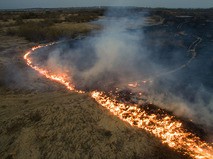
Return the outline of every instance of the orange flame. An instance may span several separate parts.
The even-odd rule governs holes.
[[[113,114],[118,117],[122,120],[129,123],[131,125],[143,129],[157,137],[164,143],[175,150],[183,152],[193,158],[198,159],[213,159],[213,147],[204,142],[198,137],[193,134],[188,132],[182,127],[182,122],[175,120],[173,116],[168,115],[160,119],[154,114],[149,115],[146,111],[141,108],[137,107],[137,105],[129,105],[122,103],[120,103],[114,99],[111,99],[102,92],[94,91],[90,95],[101,105],[109,110]],[[42,47],[43,47],[55,44],[53,43],[50,44],[41,46],[41,45],[34,47],[29,51],[25,53],[24,58],[28,66],[35,70],[49,79],[60,83],[64,85],[67,89],[71,91],[75,91],[79,93],[85,93],[82,91],[76,90],[74,86],[70,80],[65,74],[59,75],[54,74],[47,70],[34,65],[32,61],[28,56],[33,53],[33,51]],[[131,84],[128,86],[138,86],[137,82],[132,85]]]
[[[71,91],[75,91],[79,93],[84,93],[83,91],[77,90],[76,91],[75,87],[70,81],[66,74],[63,74],[63,73],[59,75],[54,74],[47,70],[34,65],[32,62],[32,61],[29,57],[29,55],[33,53],[33,51],[34,51],[40,48],[52,45],[55,43],[50,43],[52,44],[42,45],[41,45],[34,47],[24,55],[24,58],[28,66],[30,66],[30,67],[46,77],[47,78],[54,81],[58,82],[63,85],[69,90]]]
[[[212,154],[212,147],[207,144],[208,143],[202,142],[199,138],[194,135],[190,133],[185,131],[180,121],[175,121],[172,116],[167,116],[162,119],[158,119],[156,114],[150,114],[152,115],[147,114],[145,110],[142,109],[137,107],[137,105],[126,105],[115,100],[113,100],[106,96],[101,92],[95,91],[91,93],[91,95],[99,104],[106,108],[115,115],[117,116],[122,120],[127,122],[131,125],[145,130],[149,132],[157,137],[161,139],[162,142],[168,144],[168,146],[176,150],[180,150],[194,158],[199,159],[204,158],[209,159],[213,157]]]

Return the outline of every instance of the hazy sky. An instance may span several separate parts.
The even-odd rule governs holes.
[[[180,8],[208,8],[213,7],[213,0],[0,0],[0,9],[7,9],[28,8],[50,8],[55,7],[53,8],[60,7],[74,7],[95,6],[110,6],[114,5],[123,6],[131,6],[152,7],[159,7]]]

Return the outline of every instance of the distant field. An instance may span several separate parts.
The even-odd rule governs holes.
[[[41,11],[36,11],[28,12],[24,11],[16,12],[1,12],[0,25],[3,32],[8,35],[13,35],[23,37],[30,41],[38,42],[39,41],[51,41],[58,40],[62,38],[71,38],[81,35],[85,35],[91,31],[95,29],[99,29],[101,27],[90,23],[88,23],[98,18],[103,15],[104,10],[86,10],[82,11],[76,10],[77,11],[70,10],[66,11],[60,10],[61,11],[53,10],[49,11],[43,10]]]

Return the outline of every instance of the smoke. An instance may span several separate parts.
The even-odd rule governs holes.
[[[202,71],[202,69],[209,70],[210,62],[206,62],[204,57],[196,57],[193,62],[188,63],[192,56],[192,53],[187,52],[188,45],[183,42],[185,38],[174,36],[175,28],[169,28],[172,33],[164,29],[158,29],[158,26],[154,24],[148,24],[144,15],[146,13],[132,10],[119,9],[117,10],[109,10],[106,14],[104,18],[93,23],[102,25],[103,30],[94,32],[89,36],[78,40],[74,40],[58,44],[47,49],[42,49],[35,55],[34,60],[57,73],[65,72],[74,82],[78,89],[89,90],[97,89],[103,91],[107,91],[115,89],[131,89],[132,92],[138,92],[147,93],[148,95],[146,100],[153,103],[162,108],[172,111],[175,115],[187,118],[197,123],[210,127],[213,125],[213,106],[212,87],[208,84],[204,84],[207,76]],[[139,83],[139,88],[134,88],[128,87],[128,84],[135,81]],[[203,49],[203,56],[210,56],[207,49]],[[191,37],[189,42],[193,43],[196,39]],[[143,83],[144,79],[147,82]]]
[[[5,88],[1,92],[2,94],[6,93],[4,91],[9,91],[11,90],[15,93],[16,92],[20,93],[23,90],[29,90],[44,91],[44,89],[48,90],[48,87],[41,83],[39,83],[37,74],[36,73],[26,69],[22,66],[24,65],[19,62],[21,61],[14,61],[16,60],[5,63],[1,68],[0,73],[1,78],[2,77],[5,77],[0,79],[0,87],[3,88]]]
[[[86,89],[90,90],[99,88],[104,89],[108,88],[112,83],[114,87],[121,85],[126,85],[128,82],[145,78],[145,73],[151,72],[152,64],[149,65],[150,71],[141,72],[137,65],[141,62],[141,65],[148,65],[146,50],[142,47],[141,43],[144,37],[143,32],[141,29],[144,24],[143,13],[136,14],[134,11],[122,9],[122,15],[117,12],[108,11],[105,18],[95,22],[96,23],[102,25],[103,30],[91,34],[91,36],[82,39],[60,44],[48,50],[45,49],[38,52],[34,58],[37,61],[43,66],[46,59],[45,66],[57,73],[64,72],[64,69],[72,75],[77,87],[80,89]],[[50,52],[46,58],[46,51]]]
[[[135,19],[132,21],[124,17],[118,18],[112,18],[107,19],[108,23],[105,26],[103,32],[99,36],[94,38],[91,43],[93,45],[97,60],[95,64],[91,68],[87,70],[82,72],[84,78],[88,81],[87,79],[91,80],[91,78],[98,77],[106,73],[115,74],[118,81],[123,80],[121,79],[130,80],[128,77],[135,77],[135,69],[134,62],[135,64],[135,59],[140,50],[139,51],[140,34],[142,37],[142,32],[133,33],[131,34],[127,29],[132,27],[134,21],[138,22],[136,21],[139,19]],[[136,24],[139,25],[141,24]]]

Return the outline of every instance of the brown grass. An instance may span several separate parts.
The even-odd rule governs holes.
[[[100,26],[94,24],[88,23],[71,23],[65,22],[67,23],[60,23],[56,24],[53,26],[51,27],[55,29],[60,29],[69,31],[74,32],[86,32],[96,29],[100,29]]]
[[[141,159],[145,158],[154,159],[179,159],[188,158],[175,152],[164,145],[157,139],[142,130],[134,128],[123,122],[99,105],[86,94],[81,95],[66,91],[65,88],[40,76],[35,72],[28,68],[22,59],[23,52],[35,44],[27,41],[22,38],[14,36],[5,36],[3,32],[0,32],[0,74],[2,81],[0,81],[0,158],[6,159],[53,158],[104,158]],[[99,29],[99,27],[88,23],[67,23],[52,24],[45,26],[48,30],[57,31],[63,30],[63,34],[88,32],[94,29]],[[32,23],[30,28],[22,28],[23,37],[30,35],[39,34],[44,32],[36,32],[37,27],[38,21],[30,22],[23,24]],[[19,77],[23,77],[21,81],[15,76],[7,76],[10,75],[19,75]],[[24,18],[35,16],[26,14]],[[62,33],[56,33],[55,38]]]

